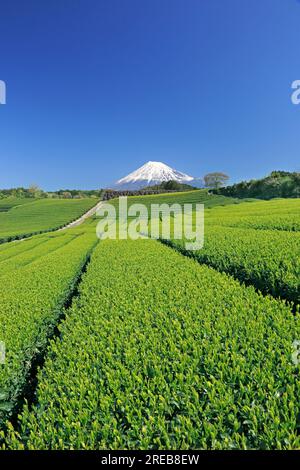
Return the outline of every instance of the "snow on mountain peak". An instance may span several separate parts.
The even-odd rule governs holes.
[[[194,178],[186,174],[173,169],[167,165],[161,162],[153,161],[149,161],[133,172],[117,181],[115,185],[117,187],[121,187],[124,189],[128,187],[128,189],[149,186],[172,180],[182,183],[188,183],[194,180]]]

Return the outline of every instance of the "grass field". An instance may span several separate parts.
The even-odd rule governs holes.
[[[88,198],[84,199],[73,200],[51,199],[42,199],[29,203],[20,205],[15,205],[6,212],[0,212],[0,243],[32,235],[39,233],[57,229],[78,218],[97,203],[97,199]],[[18,200],[23,201],[23,199]]]
[[[37,235],[27,240],[0,245],[0,340],[6,343],[6,363],[0,366],[0,409],[2,445],[7,449],[192,449],[299,449],[299,404],[300,400],[299,365],[292,361],[293,342],[300,339],[299,296],[300,264],[300,200],[251,201],[231,200],[208,195],[206,191],[184,193],[128,198],[129,203],[175,203],[201,202],[205,204],[205,241],[203,249],[196,252],[186,252],[182,242],[174,239],[170,248],[155,240],[123,241],[98,241],[94,233],[98,218],[92,217],[79,227],[60,232]],[[74,207],[64,206],[64,218],[71,220]],[[32,375],[40,356],[45,359],[37,376]],[[22,210],[17,207],[0,216]],[[22,408],[25,398],[29,397],[29,404]],[[12,424],[6,424],[7,418],[13,418]],[[49,206],[50,212],[54,218],[53,206]],[[91,260],[83,271],[91,253]]]

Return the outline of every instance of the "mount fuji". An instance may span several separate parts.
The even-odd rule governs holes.
[[[120,179],[114,184],[113,188],[119,190],[136,190],[169,181],[176,181],[180,183],[189,184],[192,186],[203,187],[203,181],[199,178],[195,178],[184,173],[178,171],[161,162],[150,161],[128,175]]]

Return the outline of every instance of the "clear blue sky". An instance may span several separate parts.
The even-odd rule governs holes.
[[[0,105],[0,187],[27,186],[34,182],[48,190],[62,188],[99,188],[128,173],[149,160],[158,160],[194,176],[202,176],[207,172],[220,170],[229,173],[232,182],[262,176],[274,169],[300,170],[300,106],[291,105],[291,83],[300,77],[300,0],[4,0],[0,2],[0,79],[7,83],[7,105]]]

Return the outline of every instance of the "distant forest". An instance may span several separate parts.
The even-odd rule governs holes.
[[[256,198],[260,199],[285,198],[300,198],[300,172],[273,171],[270,175],[262,179],[243,181],[230,186],[223,187],[216,189],[210,189],[210,191],[216,194],[237,198]],[[44,191],[36,185],[32,185],[28,188],[23,187],[7,189],[0,189],[0,199],[7,197],[32,198],[56,198],[75,199],[91,197],[100,198],[103,192],[103,189],[93,190],[61,189],[57,191],[49,192]],[[141,194],[158,193],[165,192],[186,191],[193,190],[198,188],[185,184],[179,183],[175,181],[168,181],[157,185],[151,186],[135,191],[130,191],[127,193]]]
[[[33,185],[28,188],[21,187],[8,189],[0,189],[0,199],[7,197],[30,198],[52,198],[75,199],[88,198],[93,197],[98,198],[101,196],[102,190],[77,190],[63,189],[56,191],[52,192],[48,192],[44,191],[36,185]]]
[[[245,181],[229,186],[213,190],[214,194],[220,194],[225,196],[241,198],[253,198],[266,199],[266,200],[278,197],[279,198],[300,198],[300,172],[273,171],[270,175],[262,179]]]

